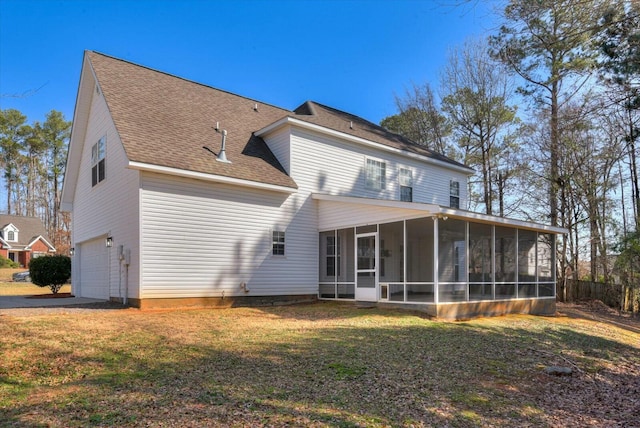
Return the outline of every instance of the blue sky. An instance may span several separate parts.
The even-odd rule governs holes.
[[[313,100],[357,115],[377,123],[385,117],[396,113],[393,94],[400,94],[413,82],[438,84],[438,73],[446,62],[448,49],[461,44],[469,37],[486,37],[494,25],[491,9],[496,2],[472,1],[457,7],[458,0],[350,0],[300,1],[110,0],[0,0],[0,109],[15,108],[27,115],[29,122],[44,120],[46,113],[53,109],[62,111],[68,120],[72,119],[84,50],[93,50],[291,110],[306,100]]]

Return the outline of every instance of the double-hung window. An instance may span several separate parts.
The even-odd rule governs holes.
[[[106,138],[104,135],[97,143],[92,146],[91,158],[92,170],[92,186],[95,186],[106,178],[105,169],[106,141]]]
[[[367,158],[366,160],[365,179],[365,188],[372,190],[384,190],[386,186],[386,166],[385,162]]]
[[[400,197],[400,201],[412,202],[413,177],[411,169],[400,168],[399,173]]]
[[[272,255],[281,256],[285,255],[285,231],[275,231],[275,229],[272,233]]]
[[[451,208],[459,209],[460,207],[460,184],[458,181],[452,180],[450,182],[450,204],[449,204]]]

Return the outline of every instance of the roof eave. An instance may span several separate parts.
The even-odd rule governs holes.
[[[153,172],[168,175],[201,180],[206,181],[235,185],[290,194],[297,192],[297,188],[280,185],[264,183],[231,177],[186,170],[170,167],[151,164],[139,162],[129,161],[128,168],[140,171]]]
[[[408,209],[419,211],[423,211],[427,216],[437,216],[440,218],[455,218],[491,224],[546,232],[556,234],[567,234],[569,231],[563,228],[536,223],[466,211],[433,204],[414,202],[407,202],[392,200],[365,198],[314,193],[312,195],[313,199],[347,203],[352,203],[389,208]]]
[[[473,169],[463,166],[459,166],[426,156],[378,143],[319,125],[311,123],[287,116],[253,133],[258,137],[262,137],[267,135],[286,126],[293,126],[317,132],[366,146],[412,158],[425,162],[434,164],[445,168],[452,169],[470,176],[474,174]]]
[[[74,114],[65,168],[66,173],[63,182],[61,197],[61,211],[66,212],[70,212],[73,207],[73,200],[77,183],[79,166],[89,118],[89,109],[82,109],[80,106],[82,102],[90,102],[94,84],[98,83],[88,55],[88,51],[84,51],[83,61],[74,109]],[[85,100],[88,96],[89,100]]]

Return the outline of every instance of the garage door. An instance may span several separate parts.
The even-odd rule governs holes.
[[[104,239],[101,238],[81,244],[79,253],[80,259],[80,264],[79,295],[83,297],[102,299],[109,299],[108,251]]]

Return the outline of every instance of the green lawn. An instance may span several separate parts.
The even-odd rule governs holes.
[[[341,427],[426,426],[632,426],[637,423],[640,385],[640,331],[635,325],[570,317],[509,316],[462,322],[436,322],[410,312],[355,308],[349,305],[322,303],[298,306],[204,310],[142,311],[134,309],[85,310],[54,314],[11,311],[0,315],[0,426],[337,426]],[[548,364],[573,367],[573,377],[554,377],[542,371]]]

